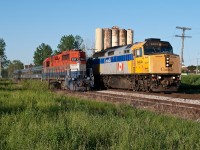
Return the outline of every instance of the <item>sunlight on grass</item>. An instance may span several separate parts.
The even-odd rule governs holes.
[[[50,92],[47,88],[46,84],[36,81],[29,81],[23,82],[21,86],[14,84],[10,81],[0,81],[0,149],[82,149],[134,149],[200,149],[200,123],[178,119],[174,117],[158,115],[158,114],[146,111],[138,110],[126,105],[117,105],[100,102],[96,102],[60,95]]]

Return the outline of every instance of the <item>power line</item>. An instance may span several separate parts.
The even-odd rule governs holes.
[[[188,34],[190,35],[195,35],[200,34],[200,32],[195,32],[193,33]]]
[[[175,35],[175,37],[181,37],[182,41],[181,55],[181,60],[180,58],[181,64],[181,66],[184,66],[183,51],[184,49],[184,39],[187,38],[193,38],[190,36],[185,36],[185,31],[187,30],[191,30],[191,28],[185,27],[180,27],[178,26],[175,28],[183,30],[182,31],[182,35]]]

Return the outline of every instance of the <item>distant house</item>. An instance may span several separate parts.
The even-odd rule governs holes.
[[[30,64],[28,65],[24,65],[24,69],[28,69],[34,67],[34,65]]]
[[[189,73],[191,71],[187,68],[189,67],[183,66],[182,67],[181,72],[184,73]]]
[[[188,68],[188,72],[192,74],[196,73],[196,66],[192,65],[187,67]]]

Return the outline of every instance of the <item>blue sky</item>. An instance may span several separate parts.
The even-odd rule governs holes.
[[[185,41],[184,57],[185,65],[196,65],[197,58],[200,58],[200,49],[198,45],[200,42],[200,0],[195,0],[191,1],[185,0],[148,0],[118,0],[120,1],[112,0],[78,0],[76,1],[70,0],[17,0],[0,0],[0,38],[4,39],[7,45],[6,50],[6,54],[9,60],[20,60],[26,64],[32,63],[34,51],[42,43],[48,44],[55,50],[62,36],[71,34],[75,35],[79,35],[86,41],[87,45],[91,46],[95,39],[95,28],[99,27],[104,28],[112,27],[116,25],[122,28],[128,29],[129,28],[133,29],[135,34],[134,39],[135,42],[143,41],[144,39],[153,37],[168,41],[172,44],[175,53],[180,54],[181,44],[181,39],[173,36],[176,35],[181,35],[182,31],[177,29],[176,26],[192,27],[192,31],[186,31],[186,35],[192,36],[192,38],[187,38]]]

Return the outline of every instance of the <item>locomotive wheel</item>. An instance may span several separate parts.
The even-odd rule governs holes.
[[[66,87],[65,86],[65,82],[63,80],[61,83],[61,88],[63,91]]]
[[[135,83],[135,86],[133,87],[133,91],[139,91],[140,87],[138,83]]]
[[[90,86],[86,86],[86,91],[90,91],[91,90]]]

